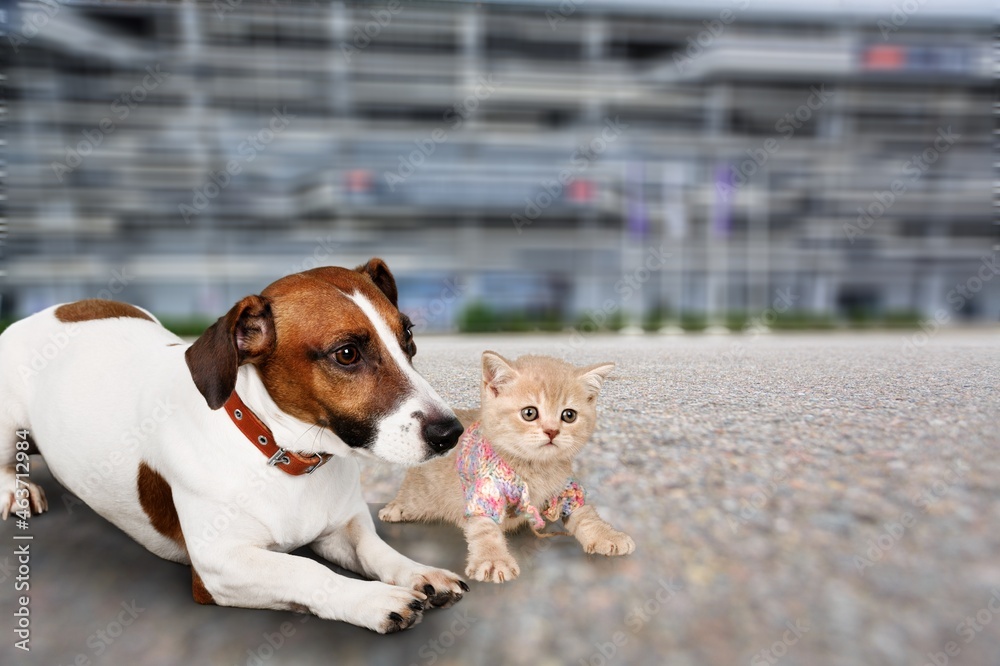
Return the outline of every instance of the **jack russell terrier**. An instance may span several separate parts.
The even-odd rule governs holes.
[[[385,633],[408,628],[419,621],[425,608],[451,606],[470,588],[455,573],[419,564],[396,552],[378,536],[360,489],[359,467],[351,454],[407,465],[418,464],[452,449],[464,430],[449,407],[411,365],[416,350],[409,319],[398,311],[396,282],[383,260],[374,258],[355,270],[327,266],[280,278],[257,295],[244,297],[189,347],[145,310],[115,301],[88,300],[52,307],[9,326],[0,339],[0,513],[47,510],[43,489],[25,480],[19,437],[43,455],[54,477],[93,509],[161,558],[192,565],[192,594],[199,603],[308,612]],[[323,558],[374,581],[362,581],[339,575],[317,561],[287,553],[307,544]]]

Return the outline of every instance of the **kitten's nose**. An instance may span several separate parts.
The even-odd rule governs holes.
[[[549,437],[550,441],[554,441],[555,437],[561,432],[557,429],[546,429],[542,431]]]
[[[435,453],[442,453],[453,448],[464,431],[464,427],[454,416],[444,419],[425,422],[422,428],[422,434],[425,440]]]

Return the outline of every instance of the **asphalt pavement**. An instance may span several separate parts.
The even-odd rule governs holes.
[[[509,356],[546,352],[580,364],[609,360],[618,363],[600,398],[598,430],[576,465],[579,476],[602,515],[636,539],[635,555],[613,559],[585,555],[570,537],[538,540],[529,533],[512,537],[522,577],[502,586],[478,583],[454,608],[428,612],[420,625],[399,635],[381,636],[349,626],[290,613],[200,606],[191,601],[188,569],[156,558],[85,507],[75,504],[36,461],[34,476],[46,489],[53,510],[31,521],[31,653],[15,649],[16,528],[10,521],[0,526],[0,624],[0,664],[322,664],[557,665],[871,665],[998,666],[1000,655],[1000,329],[972,331],[849,333],[745,336],[479,336],[418,338],[417,367],[456,408],[478,403],[479,353],[488,348]],[[387,542],[417,560],[462,571],[465,544],[454,526],[378,525]],[[363,484],[373,512],[393,496],[403,470],[365,462]]]

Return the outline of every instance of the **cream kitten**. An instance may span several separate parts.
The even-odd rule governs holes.
[[[583,489],[572,478],[572,460],[589,439],[596,425],[596,400],[604,379],[615,366],[608,362],[580,369],[555,358],[527,355],[512,362],[489,350],[482,355],[481,419],[469,428],[469,415],[457,410],[467,428],[454,452],[409,470],[395,499],[378,513],[384,522],[421,521],[451,521],[463,529],[469,546],[466,575],[478,581],[502,582],[518,577],[519,567],[508,548],[503,534],[528,523],[536,533],[546,522],[563,518],[566,529],[580,541],[586,552],[607,555],[631,554],[636,546],[629,536],[610,527],[583,498]]]

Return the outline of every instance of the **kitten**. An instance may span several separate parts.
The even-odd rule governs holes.
[[[636,548],[632,539],[603,521],[591,504],[586,504],[582,487],[572,478],[572,460],[591,436],[596,424],[596,400],[604,379],[615,366],[610,362],[579,368],[552,357],[524,356],[512,362],[489,350],[482,355],[481,420],[468,426],[454,452],[409,470],[395,499],[378,513],[384,522],[425,521],[453,522],[463,529],[469,546],[466,575],[478,581],[504,582],[518,577],[519,567],[507,546],[503,533],[528,523],[536,534],[548,522],[563,518],[567,531],[578,539],[587,553],[626,555]],[[466,425],[470,414],[456,410]]]

